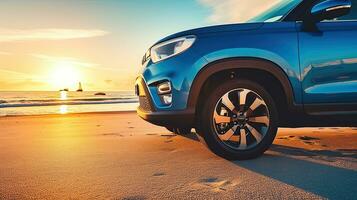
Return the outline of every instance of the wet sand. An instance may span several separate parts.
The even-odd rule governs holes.
[[[280,129],[273,146],[261,158],[245,161],[227,161],[213,154],[199,142],[194,133],[184,137],[171,134],[166,129],[154,126],[140,119],[132,112],[113,113],[81,114],[44,116],[0,117],[0,199],[159,199],[163,198],[178,199],[321,199],[325,198],[336,199],[357,199],[357,128],[324,128]]]

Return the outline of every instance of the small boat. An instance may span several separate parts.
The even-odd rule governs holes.
[[[103,96],[107,94],[103,92],[98,92],[93,95],[99,96]]]
[[[58,91],[64,91],[68,92],[70,90],[67,88],[63,88],[65,89],[61,89]]]
[[[82,86],[80,81],[79,83],[79,86],[77,90],[75,91],[79,92],[83,92]]]

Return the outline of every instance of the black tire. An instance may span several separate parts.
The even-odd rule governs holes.
[[[173,133],[177,134],[178,135],[186,135],[191,133],[191,128],[186,128],[188,127],[182,128],[183,127],[179,128],[176,128],[166,127],[166,129]]]
[[[272,97],[263,87],[256,83],[249,80],[244,80],[232,79],[234,80],[229,80],[217,86],[208,94],[205,102],[199,102],[204,104],[201,110],[200,109],[198,124],[196,131],[198,132],[198,136],[202,138],[206,145],[217,155],[229,160],[242,160],[256,158],[265,152],[271,145],[277,133],[278,115],[277,109]],[[254,92],[254,94],[258,94],[260,98],[264,101],[264,105],[267,109],[269,117],[269,126],[265,130],[265,134],[259,142],[256,142],[255,146],[249,149],[240,150],[232,148],[219,138],[218,133],[216,133],[216,128],[217,124],[215,123],[214,112],[216,112],[216,107],[223,96],[229,92],[238,88],[247,89]],[[238,129],[245,129],[244,127]]]

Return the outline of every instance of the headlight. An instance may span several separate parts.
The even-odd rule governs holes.
[[[165,59],[169,58],[183,52],[192,46],[196,38],[195,36],[186,36],[184,37],[176,38],[156,45],[151,48],[151,58],[154,63],[158,62]]]

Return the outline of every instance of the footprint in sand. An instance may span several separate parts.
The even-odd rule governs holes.
[[[298,138],[300,141],[301,139],[303,143],[309,145],[318,145],[320,144],[319,140],[320,142],[320,138],[311,137],[307,136],[299,136]]]
[[[165,137],[169,137],[176,136],[175,134],[161,134],[161,136]]]
[[[153,133],[149,133],[145,135],[154,136],[159,134]]]
[[[152,175],[152,176],[157,177],[167,175],[165,173],[161,172],[157,172]]]
[[[170,143],[174,141],[172,140],[168,140],[164,141],[166,143]]]
[[[310,141],[309,141],[304,141],[302,142],[309,145],[313,145],[317,143]]]
[[[167,147],[169,148],[165,147],[167,148],[163,147],[165,148],[160,148],[161,151],[170,152],[176,152],[176,149],[175,148]]]
[[[305,144],[308,145],[320,145],[320,138],[305,136],[295,136],[289,135],[291,136],[285,136],[277,138],[277,139],[290,140],[299,140]],[[326,147],[326,145],[322,145],[320,146]]]
[[[288,136],[283,136],[276,139],[282,139],[289,140],[293,138],[295,138],[295,136],[290,136],[292,135]]]
[[[127,128],[131,129],[136,128],[131,126]]]
[[[228,181],[230,180],[220,180],[219,178],[213,177],[209,177],[207,178],[201,179],[199,182],[194,184],[195,187],[203,188],[207,188],[214,192],[222,192],[234,189],[235,186],[239,184],[239,181],[234,180]]]
[[[302,140],[306,141],[315,140],[320,140],[320,138],[311,137],[307,136],[299,136],[299,139]]]
[[[172,137],[176,137],[178,135],[170,134],[161,134],[162,137],[166,137],[171,138]]]
[[[124,137],[124,135],[117,133],[104,133],[100,135],[105,136],[115,136]]]

